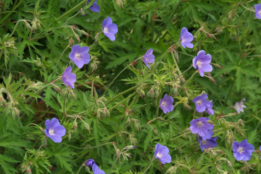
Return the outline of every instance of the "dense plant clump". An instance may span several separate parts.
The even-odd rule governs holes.
[[[1,46],[0,57],[0,173],[10,174],[15,173],[55,173],[59,174],[70,173],[116,174],[201,173],[260,173],[260,123],[261,95],[260,91],[261,25],[261,4],[252,1],[230,0],[210,0],[206,1],[184,0],[140,1],[132,0],[62,0],[58,1],[38,0],[8,0],[1,2],[0,20],[1,28],[0,42]]]

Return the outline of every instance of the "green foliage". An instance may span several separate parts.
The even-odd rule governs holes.
[[[236,160],[233,154],[232,147],[233,142],[246,139],[258,150],[261,140],[259,127],[261,122],[260,111],[261,84],[259,78],[261,74],[260,58],[261,52],[261,22],[255,16],[254,5],[261,2],[237,0],[149,0],[97,0],[101,10],[97,14],[89,9],[94,0],[87,5],[87,0],[14,0],[0,2],[0,123],[0,173],[58,173],[91,173],[91,169],[84,164],[91,157],[105,173],[125,174],[182,173],[260,173],[260,151],[255,151],[249,161],[245,162]],[[189,128],[191,119],[208,116],[214,126],[213,134],[218,137],[218,147],[201,152],[197,135],[192,134]],[[192,60],[201,49],[212,56],[213,71],[201,78],[192,66]],[[45,135],[45,120],[57,117],[67,131],[61,143],[55,143]],[[68,58],[72,45],[89,46],[90,63],[80,69]],[[197,113],[191,100],[203,93],[208,93],[208,100],[213,100],[215,114],[211,116],[205,113]],[[156,159],[149,167],[157,142],[169,147],[172,163],[163,165]],[[102,33],[102,22],[108,15],[118,27],[115,41],[110,40]],[[193,49],[185,49],[179,44],[180,32],[184,26],[194,35]],[[166,93],[174,98],[175,110],[165,115],[159,107],[160,100]],[[64,86],[62,75],[67,66],[71,66],[77,77],[74,89]],[[144,64],[142,57],[151,47],[156,58],[149,70]],[[246,107],[243,113],[238,114],[233,107],[236,102],[240,102],[244,97]]]

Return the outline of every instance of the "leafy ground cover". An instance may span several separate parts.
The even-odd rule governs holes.
[[[261,2],[252,0],[139,0],[62,0],[58,1],[40,0],[6,0],[0,2],[0,73],[0,173],[55,173],[59,174],[70,173],[119,174],[190,173],[260,173],[260,96],[261,20]]]

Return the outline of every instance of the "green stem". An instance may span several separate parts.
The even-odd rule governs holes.
[[[193,67],[192,65],[183,72],[182,71],[182,75],[183,75]]]
[[[111,168],[109,173],[111,173],[111,171],[114,167],[118,159],[117,156]]]
[[[197,161],[195,166],[193,167],[193,171],[195,171],[195,169],[199,162],[206,152],[208,150],[205,149],[203,153],[201,155]]]
[[[177,52],[184,55],[192,57],[196,57],[195,56],[185,53],[179,51],[175,51]]]
[[[142,172],[142,174],[146,174],[147,170],[149,169],[153,162],[155,158],[154,159],[154,155],[150,163],[146,169]]]
[[[173,21],[170,19],[172,19],[176,12],[179,6],[183,1],[184,0],[180,0],[180,1],[177,5],[175,9],[171,15],[169,16],[171,16],[169,20],[169,21]],[[166,26],[167,24],[166,22],[158,34],[154,41],[155,43],[156,41],[159,37],[161,34],[161,33]]]
[[[106,105],[107,105],[115,99],[120,96],[126,93],[135,89],[141,85],[137,85],[133,87],[128,89],[128,90],[122,92],[114,97],[105,104]]]
[[[58,21],[64,17],[69,14],[83,5],[88,1],[85,0],[81,2],[73,8],[65,13],[63,15],[56,19],[56,21]],[[93,4],[95,0],[93,0],[85,7],[88,8]]]
[[[175,139],[180,137],[191,133],[192,132],[189,132],[185,133],[175,137],[176,138],[170,139],[173,141]]]
[[[238,27],[236,30],[237,35],[237,39],[240,52],[240,59],[238,63],[238,67],[241,63],[241,61],[243,57],[243,55],[240,42],[239,38]],[[235,83],[236,77],[235,77],[231,86],[228,94],[226,98],[225,102],[226,104],[230,96],[232,90]]]
[[[5,16],[4,17],[0,22],[1,25],[14,11],[21,5],[24,0],[20,0],[18,4]]]
[[[180,70],[176,60],[174,56],[173,52],[171,52],[172,57],[176,66],[178,70],[179,75],[181,75],[182,74]]]
[[[137,93],[135,92],[131,95],[130,95],[119,103],[113,107],[108,110],[110,111],[112,110],[127,100],[132,97]]]
[[[184,86],[190,81],[191,81],[193,77],[194,77],[197,72],[196,70],[191,77],[185,82]]]
[[[76,174],[80,174],[78,173],[80,172],[82,168],[85,164],[82,164],[80,168],[79,169]]]
[[[56,67],[58,64],[61,58],[67,49],[68,47],[69,49],[68,45],[63,51],[58,60],[54,68],[56,68]]]
[[[108,87],[105,88],[109,89],[110,87],[119,76],[119,75],[125,71],[130,65],[129,65],[125,67],[122,71],[117,74],[117,75],[108,86]],[[140,56],[139,59],[138,57],[135,61],[134,59],[134,62],[141,58]]]
[[[18,25],[21,21],[25,21],[23,19],[18,21],[17,21],[15,26],[11,34],[10,33],[10,37],[13,35]]]

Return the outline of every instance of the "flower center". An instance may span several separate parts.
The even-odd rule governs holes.
[[[105,27],[103,31],[105,32],[103,33],[108,33],[109,32],[109,28]]]
[[[75,55],[76,60],[77,59],[81,58],[81,54],[77,53]]]
[[[199,68],[203,63],[201,61],[197,61],[196,66],[197,64]]]
[[[261,15],[261,10],[259,10],[258,14]]]
[[[166,107],[166,102],[164,101],[160,104],[164,107]]]
[[[197,100],[199,101],[196,101],[197,105],[202,105],[202,101],[201,100]]]
[[[198,121],[197,124],[198,127],[202,127],[203,125],[202,121]]]
[[[240,154],[244,152],[244,149],[241,147],[240,146],[237,150]]]
[[[202,139],[202,143],[201,141],[202,145],[206,145],[207,143],[207,141],[203,140]]]
[[[182,42],[186,42],[186,38],[185,40],[182,36],[181,41]]]
[[[159,158],[161,158],[163,155],[159,153],[158,152],[156,156]]]
[[[49,133],[50,135],[54,135],[55,131],[53,129],[49,129]]]

